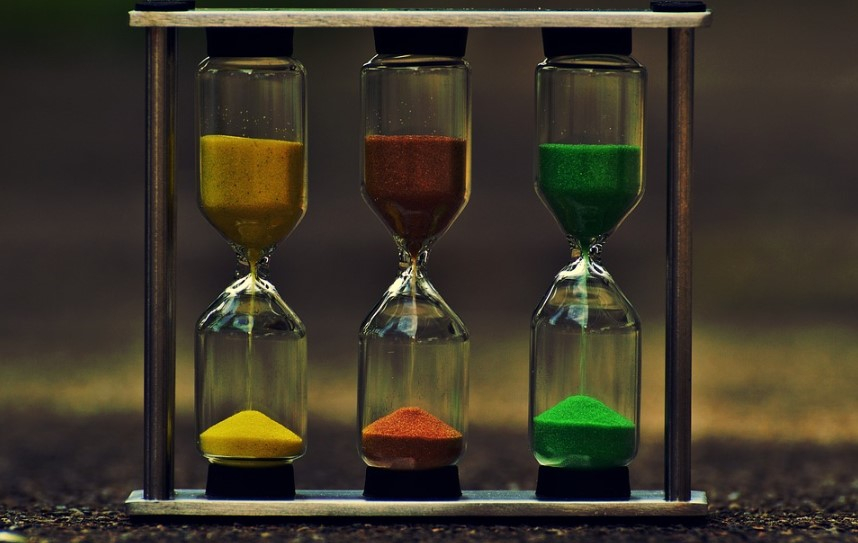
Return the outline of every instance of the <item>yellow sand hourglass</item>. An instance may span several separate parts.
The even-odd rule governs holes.
[[[306,423],[306,332],[302,323],[266,278],[268,259],[276,244],[292,231],[304,215],[307,206],[304,67],[292,57],[292,30],[277,28],[210,28],[207,32],[209,57],[203,61],[197,75],[199,155],[199,207],[206,218],[227,240],[239,258],[236,278],[202,315],[197,325],[195,350],[197,443],[201,453],[209,462],[207,496],[215,498],[286,498],[294,496],[293,460],[304,454]]]

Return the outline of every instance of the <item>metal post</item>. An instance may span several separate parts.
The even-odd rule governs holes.
[[[146,97],[146,133],[145,268],[145,335],[144,356],[145,360],[144,471],[144,499],[164,500],[172,498],[174,490],[173,433],[175,406],[175,226],[174,160],[175,150],[176,66],[175,62],[176,32],[175,28],[147,28]]]
[[[669,107],[668,169],[667,286],[665,432],[665,498],[670,501],[689,501],[691,497],[691,335],[691,222],[690,195],[692,140],[694,29],[670,28],[669,33],[668,53]]]

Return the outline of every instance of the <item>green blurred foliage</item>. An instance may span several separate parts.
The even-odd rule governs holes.
[[[15,24],[4,25],[4,31],[0,33],[0,41],[7,50],[34,55],[47,53],[56,54],[58,42],[66,42],[71,55],[72,48],[101,47],[137,43],[140,37],[128,32],[128,11],[133,8],[133,3],[114,0],[86,0],[80,1],[44,0],[40,1],[3,2],[0,18]]]
[[[115,0],[87,0],[76,2],[72,2],[61,0],[44,0],[36,2],[23,1],[19,2],[4,2],[2,10],[4,20],[16,22],[4,29],[13,32],[19,32],[24,29],[37,31],[52,30],[63,28],[73,31],[92,30],[101,28],[105,25],[114,23],[118,18],[127,17],[127,11],[133,8],[133,3],[128,3]]]

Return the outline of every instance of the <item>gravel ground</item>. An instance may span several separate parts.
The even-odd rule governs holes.
[[[756,442],[711,439],[694,443],[694,488],[707,491],[711,514],[701,522],[572,521],[507,519],[486,521],[382,521],[236,522],[229,520],[188,523],[187,519],[138,522],[125,515],[123,502],[132,488],[140,488],[142,475],[141,416],[130,414],[106,414],[74,416],[27,412],[6,414],[0,445],[0,541],[56,542],[169,541],[429,541],[471,540],[510,541],[592,541],[601,538],[622,541],[858,541],[858,473],[855,469],[858,445]],[[523,449],[509,444],[526,442],[526,436],[497,430],[474,428],[470,450],[462,466],[462,487],[475,489],[532,488],[535,468]],[[351,428],[317,422],[313,427],[315,443],[325,443],[330,454],[309,454],[295,467],[299,488],[347,488],[360,486],[362,469],[351,444]],[[659,488],[662,472],[659,447],[645,446],[633,465],[633,487]],[[177,487],[202,487],[205,466],[192,449],[177,439]],[[190,421],[179,418],[176,435],[192,435]]]

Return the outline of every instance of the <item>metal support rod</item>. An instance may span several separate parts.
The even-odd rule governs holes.
[[[144,499],[171,499],[174,491],[174,447],[173,434],[175,407],[175,222],[174,162],[175,150],[176,68],[175,60],[176,28],[146,28],[146,103],[145,295],[144,458]]]
[[[668,166],[667,288],[665,429],[665,498],[670,501],[688,501],[691,496],[691,352],[691,298],[691,206],[692,138],[694,31],[690,29],[669,29],[668,50],[668,95],[669,107]]]

